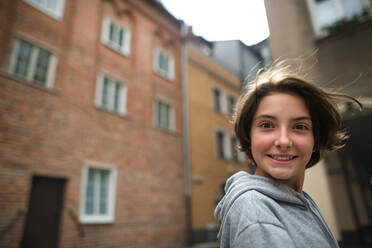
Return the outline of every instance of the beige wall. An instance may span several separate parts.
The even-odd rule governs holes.
[[[319,162],[319,163],[311,168],[306,170],[305,180],[304,185],[304,191],[308,193],[312,197],[319,207],[330,228],[334,235],[337,240],[340,240],[341,236],[340,235],[340,231],[336,217],[335,211],[335,207],[333,202],[330,188],[329,181],[323,160]]]
[[[221,194],[220,184],[229,177],[236,171],[246,169],[243,164],[231,161],[222,160],[217,157],[216,147],[215,132],[218,128],[231,134],[234,132],[228,116],[217,113],[214,109],[213,104],[212,91],[213,87],[217,87],[226,93],[234,96],[238,98],[240,91],[240,81],[238,77],[228,72],[214,61],[204,55],[195,48],[189,46],[187,50],[188,56],[188,84],[189,106],[190,146],[192,189],[191,190],[192,194],[191,199],[192,229],[205,229],[208,223],[213,223],[218,224],[213,215],[216,204],[216,196]]]

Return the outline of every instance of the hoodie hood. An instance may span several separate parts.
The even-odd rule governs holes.
[[[225,195],[222,199],[218,204],[215,210],[215,215],[216,219],[220,222],[221,226],[220,231],[223,227],[224,219],[234,202],[242,195],[248,191],[254,190],[259,192],[277,201],[287,203],[306,209],[306,201],[303,195],[297,192],[291,188],[287,186],[265,177],[252,175],[244,171],[240,171],[229,178],[226,183],[225,188]]]

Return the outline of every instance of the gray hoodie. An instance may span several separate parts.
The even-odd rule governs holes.
[[[226,194],[216,207],[215,214],[221,225],[218,235],[221,248],[244,248],[248,247],[263,248],[290,248],[295,247],[300,248],[304,247],[319,248],[334,248],[339,247],[337,243],[314,201],[304,192],[301,194],[286,186],[273,180],[264,177],[251,175],[246,172],[241,171],[230,177],[226,183],[225,190]]]

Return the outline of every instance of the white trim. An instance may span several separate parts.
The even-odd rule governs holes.
[[[106,17],[103,19],[101,39],[103,44],[116,51],[117,51],[126,56],[130,56],[130,53],[131,33],[129,28],[124,25],[123,25],[117,21],[115,21],[109,17]],[[124,36],[122,40],[121,44],[117,43],[116,41],[110,40],[110,25],[112,24],[117,28],[116,32],[122,30]]]
[[[224,142],[223,140],[224,144],[223,142],[224,154],[225,156],[223,157],[227,160],[232,160],[232,149],[231,138],[231,134],[230,134],[226,132],[225,131]]]
[[[100,72],[97,78],[96,85],[96,89],[95,106],[97,107],[101,107],[102,96],[101,91],[102,93],[103,79],[104,75],[101,73]]]
[[[55,79],[57,65],[58,63],[58,58],[52,54],[51,53],[50,62],[48,68],[48,72],[46,80],[46,87],[49,88],[53,88]]]
[[[89,224],[90,223],[113,223],[115,219],[115,206],[116,194],[117,172],[116,167],[112,165],[108,165],[94,162],[89,162],[88,160],[82,168],[82,176],[80,198],[80,214],[79,218],[81,223]],[[108,197],[107,202],[108,204],[107,209],[109,214],[103,215],[87,215],[84,213],[85,209],[86,191],[88,176],[88,172],[90,168],[109,170]],[[99,196],[94,199],[99,199]]]
[[[15,39],[12,46],[12,51],[11,55],[10,60],[8,71],[11,74],[15,74],[15,71],[14,73],[16,63],[17,55],[19,52],[20,45],[19,40],[20,39]]]
[[[221,110],[223,115],[227,115],[229,114],[227,100],[227,95],[225,91],[221,90],[221,99],[220,97],[221,103],[220,102],[221,106]]]
[[[153,68],[156,74],[160,75],[160,76],[165,78],[171,81],[174,81],[175,77],[175,63],[174,56],[173,56],[170,54],[157,47],[157,48],[154,49],[153,56],[154,56],[153,61]],[[168,71],[163,70],[159,65],[159,61],[160,55],[167,57],[168,61]]]
[[[127,110],[127,86],[122,84],[121,83],[120,90],[120,95],[121,97],[119,99],[118,113],[123,116],[124,115],[126,114]]]
[[[31,0],[24,0],[26,3],[36,8],[55,19],[60,20],[58,21],[62,20],[64,12],[65,0],[54,0],[57,1],[57,5],[55,10],[48,9],[47,6],[47,0],[45,0],[41,2],[39,2]]]
[[[56,74],[57,64],[58,59],[54,52],[49,49],[39,45],[27,39],[21,38],[15,38],[14,40],[12,53],[10,57],[9,68],[9,73],[17,77],[19,77],[31,83],[35,84],[40,85],[40,82],[35,81],[34,78],[36,71],[37,60],[41,49],[49,53],[50,53],[48,64],[48,68],[46,72],[45,78],[44,87],[49,88],[53,88]],[[31,44],[31,51],[29,65],[28,63],[27,75],[24,76],[16,74],[15,70],[18,56],[20,51],[20,42],[22,41]]]
[[[120,115],[122,116],[126,115],[127,111],[127,83],[116,79],[105,73],[100,72],[97,77],[96,83],[95,102],[95,106]],[[107,78],[109,83],[108,87],[107,102],[107,107],[102,106],[103,90],[103,84],[104,78]],[[120,85],[119,90],[118,108],[116,111],[114,106],[115,102],[115,90],[117,84]]]
[[[26,79],[30,81],[33,81],[33,77],[35,73],[35,71],[37,60],[39,53],[40,49],[37,47],[33,47],[31,51],[30,60],[30,62],[27,75],[26,74]]]
[[[163,99],[156,98],[154,102],[154,104],[153,111],[154,109],[153,118],[153,122],[154,126],[165,130],[171,131],[175,131],[176,124],[175,121],[175,112],[173,104],[172,104],[167,101],[161,100]],[[164,127],[161,125],[159,125],[158,114],[158,113],[160,110],[158,107],[159,103],[161,103],[166,105],[169,107],[168,118],[169,118],[167,121],[169,125],[169,128]]]
[[[109,41],[109,30],[110,22],[110,18],[106,17],[105,17],[103,21],[102,31],[101,38],[102,43],[107,44]]]

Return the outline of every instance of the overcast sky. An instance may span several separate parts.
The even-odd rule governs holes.
[[[238,39],[242,40],[245,44],[250,45],[254,44],[268,37],[269,33],[264,4],[264,0],[161,0],[164,5],[176,18],[181,19],[188,25],[193,26],[193,30],[195,34],[202,36],[206,39],[211,41],[220,40],[231,40]]]

